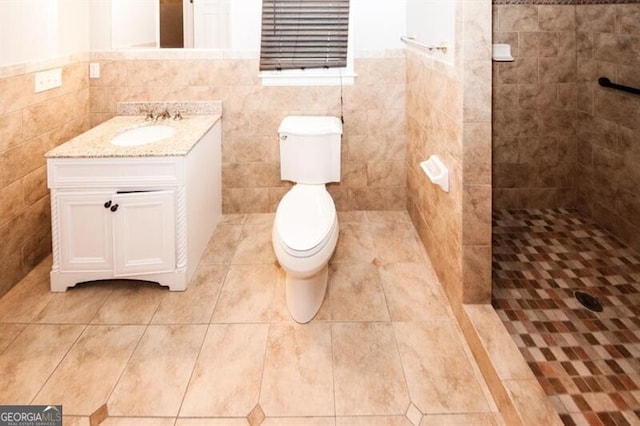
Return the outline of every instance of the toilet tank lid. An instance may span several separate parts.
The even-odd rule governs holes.
[[[331,116],[287,116],[282,121],[277,132],[280,134],[289,134],[309,136],[314,135],[342,134],[342,124],[339,118]]]

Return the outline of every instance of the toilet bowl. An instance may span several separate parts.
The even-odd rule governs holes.
[[[280,144],[281,178],[295,183],[278,204],[272,232],[272,243],[276,257],[286,274],[285,291],[287,307],[293,319],[300,323],[310,322],[322,305],[328,282],[328,262],[337,244],[339,229],[335,205],[325,186],[329,182],[338,182],[340,178],[340,143],[342,128],[340,120],[334,117],[291,116],[284,119],[279,129]]]
[[[328,262],[337,244],[339,229],[335,205],[324,185],[314,185],[296,184],[282,199],[277,209],[273,228],[272,239],[275,254],[281,266],[286,272],[285,282],[287,307],[293,319],[300,323],[305,323],[311,320],[319,310],[325,295],[328,279]]]

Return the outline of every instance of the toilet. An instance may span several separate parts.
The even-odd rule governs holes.
[[[272,234],[272,243],[277,260],[286,273],[286,300],[288,309],[293,319],[300,323],[307,323],[315,316],[323,302],[328,280],[328,262],[336,247],[339,231],[335,205],[324,184],[331,182],[339,182],[341,170],[341,146],[342,124],[339,118],[327,116],[288,116],[281,123],[279,129],[281,179],[291,181],[295,184],[283,197],[277,206]]]

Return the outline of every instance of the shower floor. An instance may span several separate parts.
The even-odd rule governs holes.
[[[640,425],[640,255],[628,248],[604,229],[573,210],[558,209],[530,210],[500,210],[493,213],[493,305],[550,400],[566,425]],[[604,309],[599,313],[590,311],[574,298],[574,291],[585,292],[598,298]]]

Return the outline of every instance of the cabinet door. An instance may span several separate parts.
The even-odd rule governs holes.
[[[113,202],[118,206],[113,215],[114,276],[122,276],[136,274],[167,272],[175,270],[176,261],[175,256],[176,227],[175,222],[175,206],[174,191],[165,191],[120,193],[114,195]]]
[[[91,192],[93,193],[59,193],[58,198],[58,215],[60,262],[60,271],[110,271],[112,267],[112,227],[111,212],[105,205],[111,198],[111,192],[101,193]]]

